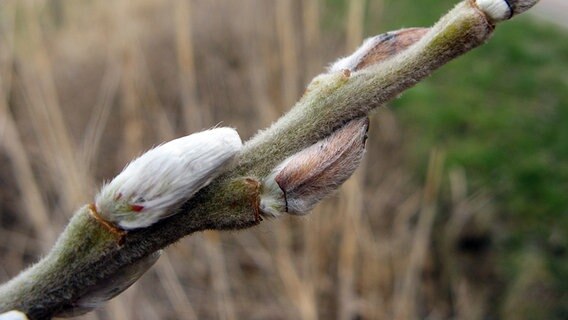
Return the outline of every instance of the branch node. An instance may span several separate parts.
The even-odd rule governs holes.
[[[104,219],[98,212],[95,204],[91,203],[88,207],[90,216],[106,229],[108,231],[119,239],[117,241],[118,245],[122,245],[128,232],[116,226],[112,223]]]

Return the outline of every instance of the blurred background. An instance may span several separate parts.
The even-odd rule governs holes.
[[[543,0],[533,12],[499,26],[488,44],[451,63],[373,114],[365,163],[335,196],[321,203],[310,216],[265,221],[257,228],[236,232],[204,232],[187,237],[167,249],[165,255],[144,277],[119,297],[79,319],[568,319],[568,37],[562,24],[567,5],[560,0]],[[91,201],[101,183],[117,174],[130,159],[160,142],[217,125],[236,127],[245,141],[291,108],[311,78],[323,71],[327,64],[355,49],[365,37],[404,27],[431,25],[454,5],[455,0],[423,1],[399,0],[245,0],[241,1],[187,0],[90,1],[86,0],[3,0],[0,4],[0,281],[6,281],[48,251],[76,208]]]

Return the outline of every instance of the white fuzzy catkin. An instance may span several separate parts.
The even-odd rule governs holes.
[[[225,167],[241,149],[242,143],[238,133],[232,128],[216,128],[176,139],[150,150],[127,165],[125,169],[109,183],[104,185],[96,197],[95,202],[96,210],[100,216],[124,229],[133,229],[147,227],[166,217],[175,213],[176,206],[188,199],[221,173]]]

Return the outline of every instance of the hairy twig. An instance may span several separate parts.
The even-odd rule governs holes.
[[[319,142],[324,146],[335,146],[340,139],[349,140],[339,130],[355,119],[358,126],[366,126],[364,118],[375,108],[392,99],[430,74],[445,63],[485,42],[493,31],[496,24],[533,6],[538,0],[467,0],[460,3],[429,29],[407,29],[382,35],[369,39],[351,56],[341,59],[309,84],[304,95],[290,111],[266,130],[262,131],[244,145],[231,166],[208,185],[180,206],[170,207],[159,215],[166,218],[146,227],[115,233],[92,214],[98,210],[95,205],[80,207],[50,253],[42,260],[0,288],[0,311],[19,310],[32,319],[45,319],[57,315],[68,315],[86,310],[122,291],[148,268],[157,258],[159,250],[194,232],[208,229],[225,230],[243,229],[259,224],[263,215],[276,215],[272,211],[261,212],[261,194],[265,200],[267,184],[276,175],[276,184],[284,181],[293,193],[295,203],[306,203],[307,208],[322,197],[322,190],[336,188],[348,175],[340,169],[353,170],[344,161],[360,159],[362,143],[349,142],[338,157],[322,167],[334,173],[306,177],[300,181],[317,185],[315,189],[297,185],[293,170],[322,170],[321,166],[301,165],[301,155],[317,154],[310,147]],[[279,184],[282,194],[277,194],[267,202],[274,210],[288,212],[286,188]],[[285,160],[294,156],[294,167],[287,166]],[[340,130],[354,135],[360,134],[361,130]],[[156,182],[161,177],[153,177]]]

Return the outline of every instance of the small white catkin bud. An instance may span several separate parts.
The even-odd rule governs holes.
[[[369,122],[367,118],[360,118],[350,122],[328,137],[288,158],[275,168],[263,182],[260,204],[261,213],[266,216],[276,217],[285,212],[297,215],[307,214],[318,202],[335,190],[350,177],[361,162],[365,149],[366,134]]]
[[[105,184],[95,198],[95,207],[98,214],[104,219],[126,230],[147,227],[175,213],[178,205],[192,197],[199,190],[208,184],[219,175],[241,149],[242,143],[238,133],[232,128],[216,128],[176,139],[150,150],[126,166],[124,170],[109,183]]]
[[[506,0],[476,0],[477,5],[493,22],[497,22],[506,20],[511,18],[513,14],[513,11],[509,4]]]
[[[19,311],[13,310],[11,311],[0,314],[0,320],[28,320],[28,317],[23,313]]]
[[[509,19],[526,11],[531,8],[539,2],[539,0],[474,0],[479,9],[484,12],[489,19],[494,23],[500,22]]]

